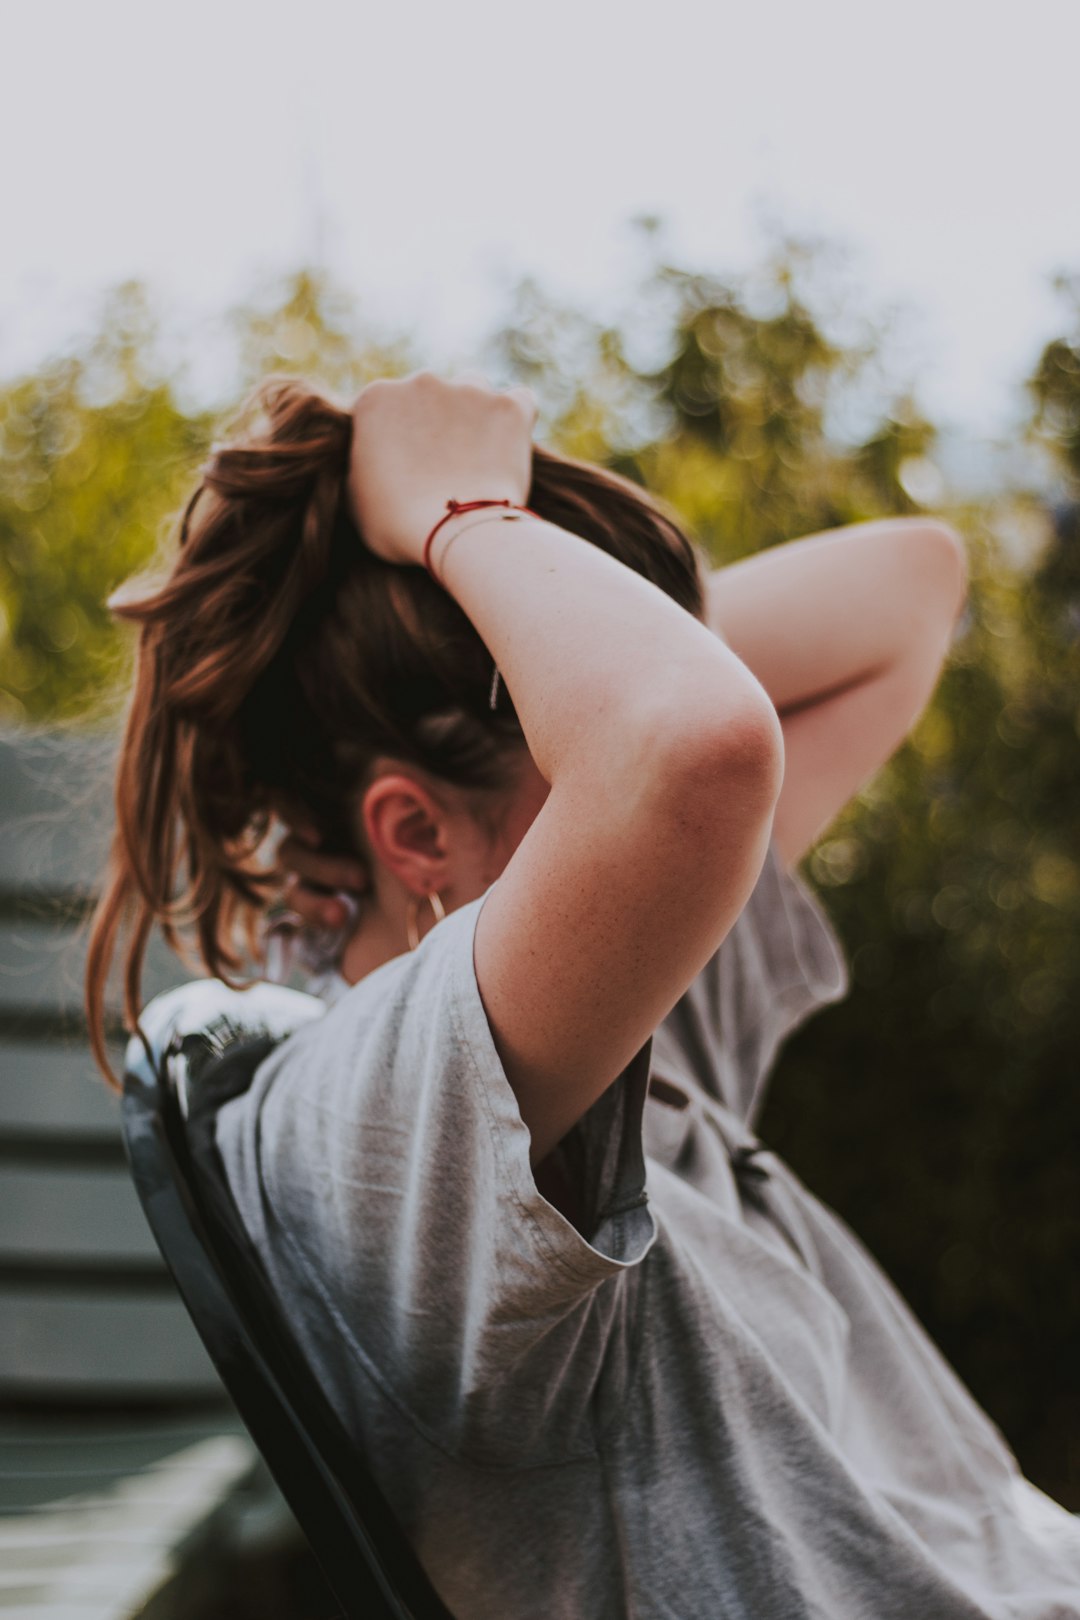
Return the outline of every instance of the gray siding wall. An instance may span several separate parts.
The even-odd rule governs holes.
[[[153,1243],[128,1177],[119,1130],[118,1105],[88,1055],[82,1011],[82,973],[89,906],[105,860],[112,823],[112,740],[71,732],[0,734],[0,1402],[107,1402],[204,1396],[221,1388]],[[157,941],[148,961],[143,998],[195,976]],[[114,994],[112,1059],[118,1071],[124,1046]]]

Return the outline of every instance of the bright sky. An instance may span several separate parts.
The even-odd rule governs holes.
[[[628,221],[646,211],[666,219],[668,257],[701,269],[738,272],[762,257],[761,216],[845,244],[868,308],[906,308],[904,356],[930,414],[970,435],[1005,433],[1020,409],[1018,383],[1066,314],[1048,289],[1051,271],[1080,268],[1075,77],[1080,41],[1078,0],[914,0],[888,7],[870,0],[760,0],[726,5],[716,0],[550,0],[528,7],[505,0],[290,0],[189,0],[169,8],[143,0],[38,0],[7,9],[0,114],[0,374],[31,362],[85,324],[102,289],[125,277],[147,278],[168,315],[190,333],[195,369],[212,370],[211,328],[202,322],[270,276],[320,257],[376,317],[414,331],[430,364],[463,362],[504,307],[504,287],[522,272],[606,317],[627,301],[644,253]]]

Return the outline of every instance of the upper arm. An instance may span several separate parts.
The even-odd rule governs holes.
[[[477,923],[473,954],[477,983],[498,1052],[532,1138],[532,1163],[539,1163],[634,1057],[715,949],[738,915],[762,867],[778,788],[781,758],[779,728],[768,702],[748,696],[738,715],[728,715],[724,726],[689,728],[670,712],[641,738],[635,762],[605,780],[581,771],[556,781],[539,814],[485,901]]]

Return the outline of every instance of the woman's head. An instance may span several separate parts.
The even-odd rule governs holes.
[[[139,1008],[141,960],[155,922],[174,946],[192,929],[206,971],[233,980],[255,947],[255,923],[280,880],[264,853],[275,815],[316,828],[323,846],[387,864],[373,815],[390,777],[419,784],[462,827],[465,812],[494,852],[505,847],[511,823],[536,796],[536,777],[509,694],[500,683],[495,708],[490,707],[492,660],[464,612],[423,570],[387,564],[363,546],[345,497],[353,417],[301,381],[270,378],[250,401],[233,435],[213,453],[183,515],[167,579],[146,595],[113,604],[117,613],[141,626],[134,687],[118,765],[115,833],[107,880],[92,928],[87,971],[87,1005],[94,1051],[104,1068],[102,1014],[105,980],[121,931],[130,929],[124,974],[126,1022],[133,1028]],[[659,503],[626,479],[535,446],[529,507],[622,560],[700,617],[702,588],[694,547]]]

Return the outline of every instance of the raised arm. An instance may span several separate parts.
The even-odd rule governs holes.
[[[782,772],[782,738],[774,709],[758,681],[724,643],[650,583],[575,535],[542,520],[479,523],[468,513],[442,526],[432,554],[436,573],[476,626],[502,673],[549,796],[482,907],[475,938],[475,972],[495,1043],[532,1139],[532,1161],[538,1164],[635,1055],[725,936],[751,891],[763,862]],[[521,398],[423,376],[366,390],[358,403],[355,441],[368,457],[357,469],[360,529],[370,536],[372,517],[407,486],[411,505],[376,547],[393,560],[419,562],[422,541],[449,496],[525,499],[533,412]],[[393,445],[423,447],[422,457],[388,454]]]
[[[965,595],[966,571],[962,541],[950,526],[930,518],[899,518],[863,523],[793,541],[711,573],[707,583],[707,616],[711,625],[760,680],[779,713],[784,735],[785,774],[773,824],[777,845],[787,864],[794,865],[869,777],[893,754],[925,707],[937,681]]]

